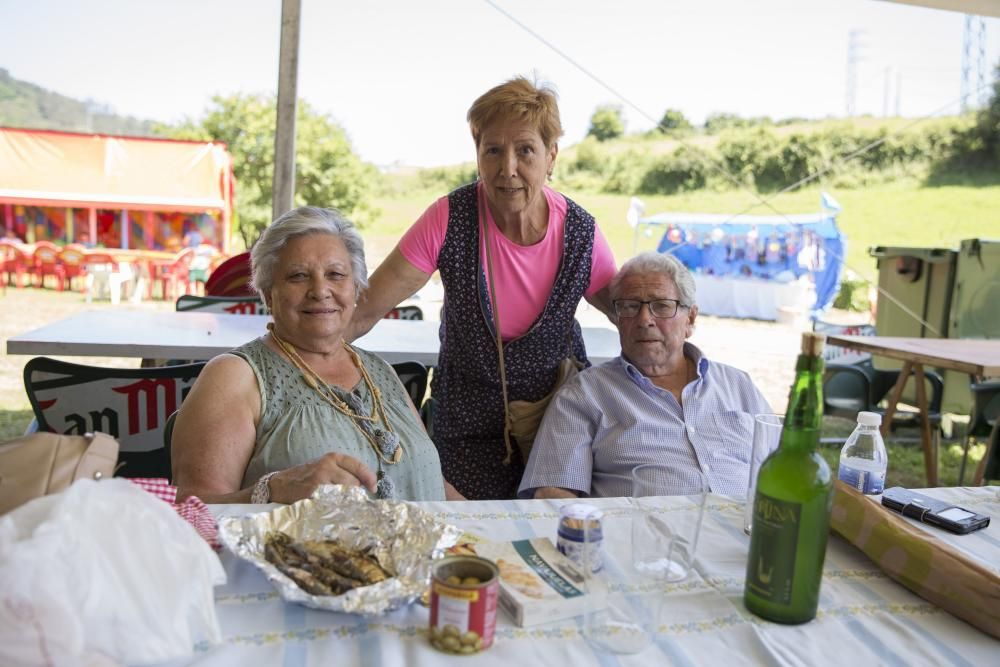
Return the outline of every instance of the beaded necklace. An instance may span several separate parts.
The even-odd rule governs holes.
[[[393,430],[385,411],[380,390],[373,382],[357,352],[344,341],[343,345],[358,370],[372,397],[372,406],[370,414],[363,414],[363,404],[353,393],[349,393],[347,401],[338,396],[334,389],[300,356],[295,348],[277,335],[273,321],[267,327],[272,338],[302,375],[304,382],[316,392],[337,411],[349,417],[354,425],[366,438],[378,458],[377,495],[381,498],[391,498],[394,494],[394,485],[382,468],[382,464],[396,465],[403,459],[404,449],[399,437]],[[379,420],[385,428],[378,428]]]

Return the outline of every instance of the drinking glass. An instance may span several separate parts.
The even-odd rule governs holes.
[[[748,536],[751,532],[753,513],[753,505],[757,478],[761,464],[778,447],[784,419],[784,415],[768,414],[759,414],[755,416],[751,459],[744,514],[744,531]]]
[[[639,572],[654,579],[672,582],[684,580],[688,575],[694,561],[709,486],[706,477],[698,470],[683,470],[659,464],[646,464],[635,467],[632,474],[635,508],[632,519],[632,554],[634,567]],[[653,497],[682,494],[694,505],[690,508],[665,513],[656,509]]]
[[[634,512],[604,512],[602,529],[603,540],[591,538],[590,531],[597,529],[599,519],[589,519],[584,522],[583,563],[584,584],[587,595],[583,628],[584,636],[596,651],[617,654],[634,654],[643,651],[650,645],[662,618],[666,602],[666,596],[662,589],[662,583],[637,572],[629,565],[627,555],[628,539]],[[599,557],[604,565],[595,572],[593,566]]]

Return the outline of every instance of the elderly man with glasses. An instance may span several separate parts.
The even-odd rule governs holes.
[[[746,372],[709,359],[687,339],[692,335],[697,314],[694,280],[687,268],[671,255],[644,253],[627,261],[609,285],[623,352],[618,358],[586,370],[566,383],[552,400],[537,435],[518,493],[521,498],[551,498],[585,496],[631,496],[632,488],[631,471],[640,464],[661,463],[678,471],[678,485],[664,493],[681,494],[696,492],[702,475],[713,492],[736,496],[745,495],[751,454],[754,414],[772,411]]]

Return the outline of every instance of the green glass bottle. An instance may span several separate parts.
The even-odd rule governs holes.
[[[833,477],[827,464],[818,452],[823,407],[822,390],[824,367],[822,356],[824,336],[807,331],[802,337],[802,351],[797,360],[795,381],[792,386],[779,446],[761,465],[756,487],[744,599],[747,609],[760,617],[779,623],[794,624],[807,622],[816,616],[833,496]]]

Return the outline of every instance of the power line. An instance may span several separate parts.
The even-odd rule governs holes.
[[[926,115],[919,117],[889,133],[885,136],[864,146],[841,158],[835,158],[824,168],[795,182],[766,198],[748,187],[717,162],[704,149],[677,136],[676,141],[694,153],[714,170],[722,175],[739,189],[751,195],[761,205],[788,221],[788,216],[773,206],[772,200],[784,194],[820,178],[833,170],[902,133],[950,109],[957,102],[953,100]],[[624,104],[659,128],[663,126],[644,110],[517,18],[491,0],[482,0],[609,92]],[[907,306],[899,299],[876,284],[879,296],[885,296],[905,313],[935,334],[942,335],[940,331]],[[856,62],[861,59],[858,51],[865,46],[857,39],[864,31],[852,30],[849,34],[849,62]],[[834,253],[835,257],[841,261],[844,267],[854,272],[868,284],[873,285],[872,281],[864,277],[862,273],[847,263],[844,257]],[[729,220],[743,215],[757,207],[757,203],[729,217]],[[985,83],[970,94],[984,94]]]

